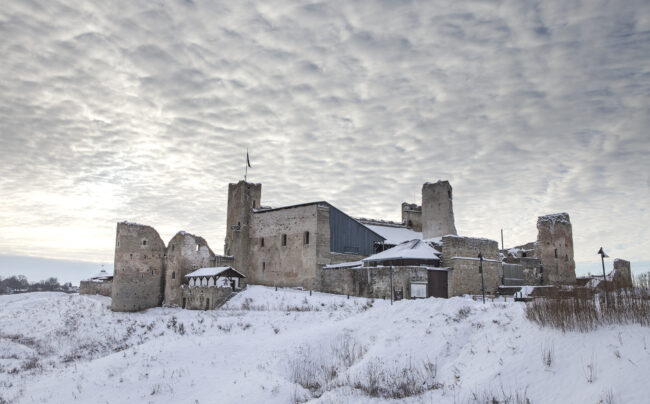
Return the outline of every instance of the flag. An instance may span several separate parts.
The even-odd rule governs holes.
[[[248,167],[252,168],[250,163],[248,151],[247,152],[247,163]]]

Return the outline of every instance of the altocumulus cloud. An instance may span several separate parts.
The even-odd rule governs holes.
[[[496,238],[503,227],[507,245],[534,240],[536,215],[568,210],[575,227],[576,260],[592,260],[601,243],[613,254],[635,260],[647,259],[650,248],[649,184],[650,4],[646,1],[365,1],[259,1],[237,2],[191,1],[5,1],[0,12],[0,253],[91,260],[111,260],[115,221],[127,219],[154,225],[166,241],[180,228],[205,236],[217,251],[224,238],[227,183],[243,177],[245,149],[250,147],[253,166],[248,178],[264,184],[264,204],[275,205],[325,199],[355,216],[399,219],[399,203],[418,200],[422,182],[448,178],[454,186],[457,228],[464,234]]]

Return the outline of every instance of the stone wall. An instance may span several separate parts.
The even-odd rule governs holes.
[[[560,213],[558,214],[548,215],[539,217],[537,222],[538,236],[535,246],[535,257],[541,259],[544,275],[544,284],[575,284],[576,280],[572,233],[572,227],[568,213]]]
[[[112,282],[108,281],[104,282],[84,281],[80,281],[79,294],[96,295],[100,295],[110,297],[112,296]]]
[[[422,206],[415,204],[410,204],[406,202],[403,202],[401,207],[402,209],[402,223],[408,227],[412,228],[415,232],[422,232]]]
[[[181,307],[192,310],[210,310],[218,308],[228,300],[233,293],[231,288],[211,287],[190,287],[184,286],[180,289],[181,293]]]
[[[321,212],[316,204],[256,212],[252,218],[250,233],[250,267],[240,269],[248,278],[249,283],[273,286],[299,286],[309,289],[318,289],[317,273],[318,269],[317,251],[319,244],[323,242],[322,237],[318,233],[318,216]],[[283,245],[283,237],[286,237],[286,245]],[[309,240],[306,244],[306,233],[308,233]],[[329,247],[329,238],[326,245]]]
[[[372,298],[383,298],[390,299],[390,267],[364,267],[360,268],[343,268],[321,269],[321,291],[327,293],[331,293]],[[428,269],[425,267],[393,267],[393,289],[402,292],[404,298],[411,298],[410,291],[411,282],[428,283]]]
[[[184,276],[193,271],[200,268],[216,266],[216,257],[204,239],[200,237],[181,231],[176,234],[170,241],[166,249],[165,270],[165,281],[164,304],[168,306],[181,306],[181,294],[180,287],[184,282]]]
[[[497,241],[480,238],[453,236],[444,236],[442,240],[442,266],[452,269],[448,272],[448,297],[466,294],[481,294],[481,274],[479,270],[480,261],[477,257],[480,251],[483,256],[483,272],[486,292],[493,293],[501,284],[503,273],[502,265],[499,259],[499,251]]]
[[[422,226],[423,238],[430,238],[457,234],[454,221],[452,201],[452,188],[448,181],[439,181],[435,183],[425,183],[422,188]]]
[[[123,222],[117,224],[115,257],[114,262],[114,274],[112,292],[112,311],[138,311],[161,305],[163,299],[164,283],[164,270],[163,263],[165,251],[165,245],[156,230],[151,227],[132,223]]]

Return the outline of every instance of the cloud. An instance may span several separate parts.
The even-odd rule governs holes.
[[[276,206],[325,199],[352,215],[398,220],[401,201],[418,201],[422,182],[449,178],[454,188],[457,227],[461,233],[497,239],[503,227],[508,245],[534,240],[537,215],[568,210],[573,221],[577,260],[593,260],[593,248],[610,245],[611,255],[646,261],[650,247],[649,164],[650,10],[648,2],[563,2],[477,1],[269,2],[223,3],[203,1],[91,3],[54,1],[45,5],[11,0],[0,12],[0,195],[0,252],[82,260],[109,261],[112,256],[115,221],[126,219],[154,225],[166,241],[180,228],[204,236],[218,252],[224,239],[227,184],[243,177],[245,148],[249,148],[253,165],[248,178],[264,184],[263,204]]]

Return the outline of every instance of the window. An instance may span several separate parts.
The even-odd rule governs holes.
[[[142,240],[142,246],[146,246],[147,244],[147,240]]]
[[[282,240],[281,244],[282,246],[286,246],[287,244],[287,236],[286,234],[282,234]]]
[[[172,253],[175,249],[175,245],[172,245],[172,249],[171,247]]]
[[[264,247],[264,240],[263,236],[260,240],[260,246],[263,247]]]
[[[118,249],[120,247],[120,243],[118,239],[117,244]]]
[[[175,272],[172,272],[172,279],[175,279]]]
[[[554,251],[555,258],[558,258],[558,251],[556,248]]]
[[[526,257],[526,252],[523,252],[522,255],[522,257]]]
[[[412,228],[413,226],[412,221],[410,220],[408,220],[407,225],[407,227]]]
[[[197,244],[196,243],[195,250],[196,251],[198,252],[199,250],[199,245]]]
[[[252,202],[252,207],[255,208],[256,208],[256,202],[254,199]]]
[[[265,262],[262,262],[262,270],[264,273],[265,269]]]
[[[307,231],[305,231],[304,234],[304,244],[307,245],[309,244],[310,240],[310,233]]]

